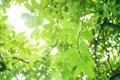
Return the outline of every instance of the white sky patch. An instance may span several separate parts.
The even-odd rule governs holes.
[[[57,80],[54,78],[52,78],[52,80]]]
[[[40,3],[41,0],[36,0],[37,3]]]
[[[39,25],[38,28],[40,31],[41,33],[44,29],[42,25],[41,25]]]
[[[42,73],[37,73],[37,76],[40,76],[41,74]]]
[[[30,43],[34,45],[37,45],[35,44],[39,42],[39,46],[42,47],[46,45],[46,42],[42,39],[38,40],[32,39],[30,39]]]
[[[102,62],[106,61],[108,58],[108,57],[105,53],[104,58],[101,59]]]
[[[87,80],[87,77],[89,76],[85,75],[84,75],[82,79],[83,80]]]
[[[53,48],[50,53],[51,55],[55,55],[58,51],[58,49],[57,48]]]
[[[89,42],[88,40],[84,40],[84,41],[88,46]]]
[[[116,49],[113,49],[113,52],[116,57],[118,52]]]
[[[21,6],[12,4],[10,8],[8,9],[7,10],[7,17],[8,15],[7,23],[13,25],[15,27],[15,31],[18,33],[24,31],[25,31],[27,36],[31,34],[29,33],[31,33],[33,29],[29,28],[26,26],[25,27],[24,21],[25,20],[21,18],[23,12],[24,13],[29,13],[29,11],[23,6],[25,5],[19,5]]]
[[[0,5],[2,5],[2,4],[1,0],[0,1]]]
[[[45,18],[43,21],[43,24],[49,24],[51,22]]]
[[[45,47],[46,43],[44,40],[40,39],[39,42],[40,42],[39,46],[43,47],[44,45]]]
[[[26,77],[22,74],[17,74],[16,77],[13,77],[12,80],[26,80]]]
[[[86,15],[79,19],[82,20],[85,22],[86,20],[90,20],[91,18],[94,14],[93,13]]]

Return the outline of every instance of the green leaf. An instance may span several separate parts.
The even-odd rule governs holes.
[[[65,2],[65,0],[54,0],[54,1],[59,3],[60,2]]]
[[[61,80],[62,80],[62,77],[59,75],[62,74],[58,71],[53,71],[51,77],[52,79]]]
[[[35,29],[32,33],[30,37],[34,39],[39,39],[41,35],[40,32],[40,30],[39,29]]]
[[[32,12],[36,11],[35,10],[29,3],[25,3],[25,7]]]
[[[0,22],[5,22],[7,20],[8,16],[4,16],[0,18]]]
[[[69,56],[68,59],[68,64],[69,62],[72,67],[79,65],[81,65],[80,60],[80,58],[79,53],[73,53],[73,55]],[[71,52],[72,52],[72,51],[71,50]]]
[[[88,79],[94,79],[95,78],[95,74],[94,70],[91,66],[86,64],[87,63],[83,63],[84,65],[84,70],[87,75],[88,75]]]
[[[63,69],[61,73],[62,75],[63,80],[70,80],[72,76],[72,69],[70,65],[66,64],[65,64]]]
[[[81,34],[83,38],[83,39],[88,40],[92,40],[93,38],[93,36],[91,32],[89,31],[83,31]]]
[[[25,32],[22,32],[18,33],[15,37],[15,39],[19,40],[17,41],[22,41],[22,42],[26,40]]]
[[[40,7],[38,3],[37,4],[36,0],[31,0],[32,7],[35,9],[39,9]]]
[[[42,9],[42,10],[49,7],[47,6],[50,5],[54,2],[51,0],[41,0],[40,5],[40,9]]]

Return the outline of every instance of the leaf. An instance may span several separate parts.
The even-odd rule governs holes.
[[[68,59],[68,61],[72,67],[79,65],[81,65],[80,62],[80,58],[79,53],[73,53],[73,55],[71,55]],[[71,50],[71,52],[72,52],[72,51]]]
[[[4,16],[0,18],[0,22],[5,22],[7,20],[8,16]]]
[[[65,64],[63,69],[61,73],[63,80],[70,80],[72,76],[71,77],[72,73],[72,69],[70,65],[66,64]]]
[[[33,7],[28,3],[25,3],[25,7],[32,12],[34,12],[35,11]]]
[[[49,7],[47,6],[50,5],[54,2],[51,0],[41,0],[40,5],[40,9],[44,9]]]
[[[92,67],[84,61],[82,60],[81,59],[80,63],[76,68],[74,72],[74,75],[77,76],[82,72],[83,72],[88,75],[88,79],[94,79],[95,77],[95,75],[93,67]],[[90,62],[89,61],[89,63],[90,63]]]
[[[22,32],[18,33],[15,37],[15,39],[19,40],[17,41],[22,41],[22,42],[26,40],[25,32]]]
[[[37,4],[36,0],[31,0],[32,7],[35,9],[39,9],[40,7],[38,3]]]
[[[41,34],[40,35],[40,30],[39,29],[35,29],[32,33],[30,37],[34,39],[39,39]]]
[[[88,79],[94,79],[95,77],[95,73],[93,68],[89,65],[85,63],[83,63],[84,67],[84,72],[88,75]]]
[[[90,61],[88,60],[92,57],[90,57],[91,55],[89,51],[89,49],[86,43],[81,40],[80,43],[79,50],[80,48],[80,54],[84,57],[82,58],[86,61]]]
[[[58,71],[53,71],[51,75],[51,78],[54,79],[58,80],[62,80],[62,77],[60,77],[60,74],[62,74]]]
[[[65,2],[65,0],[53,0],[56,2],[60,3],[61,2]]]
[[[110,1],[112,3],[109,5],[114,6],[116,2],[117,1],[114,0]]]
[[[83,38],[83,39],[88,40],[92,40],[93,38],[93,36],[91,32],[89,31],[83,31],[81,34]]]

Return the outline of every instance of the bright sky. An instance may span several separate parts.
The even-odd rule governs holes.
[[[33,30],[29,28],[24,25],[24,19],[21,18],[23,12],[24,13],[29,13],[29,12],[23,5],[19,6],[20,5],[13,5],[13,3],[9,9],[7,9],[7,14],[8,18],[7,23],[11,24],[15,27],[15,31],[18,33],[22,31],[25,31],[28,36],[32,31]]]

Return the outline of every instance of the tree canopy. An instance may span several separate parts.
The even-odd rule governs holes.
[[[0,7],[0,79],[3,80],[119,80],[120,78],[120,0],[1,0]],[[12,25],[6,23],[7,18],[6,11],[12,4],[21,6],[23,4],[25,8],[29,10],[29,13],[23,13],[21,17],[24,21],[25,25],[29,28],[34,28],[30,36],[26,36],[24,32],[17,33]]]

